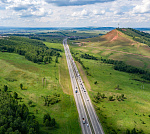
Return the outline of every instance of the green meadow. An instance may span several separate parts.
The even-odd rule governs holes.
[[[70,41],[70,45],[72,46],[81,52],[92,54],[95,56],[102,57],[115,60],[119,60],[123,61],[128,64],[133,66],[142,68],[143,69],[150,70],[150,49],[147,44],[140,43],[136,41],[133,40],[130,36],[126,35],[115,29],[106,34],[105,35],[93,38],[89,38],[75,41]]]
[[[25,103],[29,108],[30,113],[35,115],[40,124],[40,133],[45,134],[57,133],[61,134],[70,134],[70,133],[74,134],[81,133],[81,129],[79,123],[78,114],[76,106],[72,92],[71,84],[68,71],[64,52],[62,44],[54,44],[45,42],[46,45],[51,48],[58,48],[62,50],[61,55],[62,57],[59,58],[59,63],[55,63],[55,57],[52,58],[52,62],[48,64],[43,64],[45,63],[40,64],[34,63],[25,59],[25,57],[17,54],[11,53],[6,53],[0,52],[0,89],[4,90],[3,89],[4,85],[8,85],[8,91],[13,95],[14,91],[18,93],[18,98],[23,98],[18,100],[19,103]],[[43,117],[45,113],[50,113],[51,118],[55,118],[56,122],[56,127],[52,128],[44,127],[43,122]],[[44,97],[49,96],[55,96],[53,95],[58,94],[61,96],[57,99],[61,100],[59,102],[48,106],[44,106]],[[23,90],[21,90],[20,86],[21,82],[23,85]],[[29,106],[27,102],[32,101],[32,105]],[[64,79],[66,83],[62,83]]]
[[[126,134],[128,129],[131,132],[135,127],[136,133],[141,133],[150,134],[150,82],[143,79],[137,74],[131,74],[114,70],[112,64],[106,64],[99,60],[94,60],[81,58],[80,55],[86,53],[94,56],[100,58],[102,57],[106,59],[121,60],[127,64],[141,68],[146,70],[150,70],[150,57],[149,49],[145,44],[136,42],[126,35],[119,33],[118,35],[117,30],[103,36],[75,41],[69,41],[70,47],[75,56],[80,58],[86,68],[85,70],[80,63],[76,61],[80,73],[101,123],[106,134]],[[18,93],[18,103],[24,103],[29,106],[30,113],[35,115],[40,124],[40,133],[45,134],[49,134],[53,133],[60,134],[80,134],[81,130],[79,122],[78,114],[74,99],[65,55],[63,45],[59,43],[48,43],[52,41],[50,38],[49,42],[44,42],[49,48],[62,50],[61,55],[58,59],[58,63],[55,63],[56,56],[52,56],[52,60],[51,63],[47,64],[42,63],[40,64],[29,61],[23,56],[12,53],[0,52],[0,89],[3,89],[4,85],[8,85],[8,91],[13,95],[14,91]],[[43,122],[43,117],[45,113],[49,113],[52,118],[55,118],[56,122],[56,126],[53,128],[44,127]],[[73,32],[65,31],[58,34],[73,35],[80,35],[87,36],[87,34],[91,34],[91,36],[98,36],[99,32],[90,32],[84,33],[84,31],[75,33]],[[48,106],[44,106],[44,97],[54,97],[55,95],[59,95],[58,102]],[[99,93],[102,97],[97,102],[96,98]],[[61,42],[61,40],[53,39],[53,42]],[[22,91],[19,84],[23,84],[23,89]],[[123,99],[119,100],[117,99],[123,95]],[[28,105],[29,101],[32,101],[32,105]]]
[[[87,80],[85,81],[85,85],[87,89],[93,104],[95,108],[104,130],[106,134],[114,133],[121,134],[126,133],[127,129],[131,131],[135,128],[139,133],[143,131],[147,134],[150,133],[150,127],[149,129],[150,121],[150,85],[149,81],[146,81],[142,79],[137,75],[135,74],[131,74],[114,70],[113,65],[104,63],[102,61],[98,60],[85,59],[81,58],[80,55],[81,54],[87,53],[96,56],[100,58],[101,56],[102,55],[93,53],[93,49],[91,47],[91,49],[84,47],[80,47],[76,45],[74,47],[72,44],[71,49],[73,53],[74,51],[75,56],[80,58],[80,59],[83,63],[83,64],[87,69],[83,69],[80,64],[76,62],[80,71],[81,75],[81,76],[85,78],[83,79],[84,81],[87,76]],[[95,96],[96,96],[98,92],[105,95],[104,99],[100,99],[100,101],[99,102],[95,102]],[[122,94],[124,95],[124,99],[123,101],[119,101],[118,102],[117,97],[121,96]],[[109,99],[110,95],[111,97],[112,95],[113,99],[111,102]],[[115,88],[119,85],[119,89]],[[87,84],[89,82],[90,86]],[[83,50],[87,50],[88,51],[83,51]],[[87,74],[88,71],[88,76]]]

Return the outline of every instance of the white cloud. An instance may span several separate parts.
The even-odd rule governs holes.
[[[150,13],[150,0],[143,0],[142,3],[143,4],[137,5],[133,8],[133,13],[137,13],[135,14],[139,13],[143,14],[144,13]]]
[[[81,11],[81,16],[88,16],[89,14],[89,12],[88,11],[84,9],[84,10]]]
[[[72,16],[75,17],[85,17],[90,15],[90,12],[88,10],[84,9],[83,10],[75,12],[72,13]]]
[[[104,26],[117,26],[118,23],[122,24],[123,27],[129,27],[138,25],[150,27],[150,0],[107,0],[107,2],[104,0],[48,0],[0,0],[0,26],[4,25],[25,26],[67,26]]]
[[[94,9],[93,12],[94,15],[103,15],[107,12],[104,10],[100,10]]]

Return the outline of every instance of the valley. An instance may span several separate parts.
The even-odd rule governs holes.
[[[12,96],[15,92],[19,95],[17,100],[19,104],[25,103],[28,107],[31,115],[34,114],[39,123],[40,129],[40,133],[44,134],[59,133],[75,133],[73,134],[82,133],[77,110],[74,98],[68,69],[62,42],[63,37],[69,36],[68,43],[71,52],[91,100],[91,101],[103,127],[104,133],[109,134],[111,133],[124,134],[135,132],[138,134],[142,133],[149,134],[150,130],[149,126],[150,122],[150,82],[149,77],[143,77],[143,74],[116,70],[114,68],[115,64],[103,61],[123,62],[126,65],[131,66],[144,71],[150,72],[150,49],[147,44],[136,41],[130,36],[117,29],[108,32],[100,31],[68,31],[52,32],[42,31],[42,33],[36,33],[31,39],[31,34],[12,37],[7,39],[15,43],[17,50],[14,50],[12,43],[3,45],[3,43],[1,43],[0,62],[0,89],[4,90],[4,85],[8,85],[8,91]],[[56,123],[55,127],[46,127],[43,122],[43,115],[49,113],[51,117],[55,119]],[[19,47],[19,43],[26,46],[29,44],[31,48]],[[21,89],[20,84],[24,87]],[[39,44],[40,46],[36,46],[35,44]],[[136,38],[141,38],[141,35]],[[12,36],[12,34],[7,36]],[[1,41],[5,39],[0,39]]]

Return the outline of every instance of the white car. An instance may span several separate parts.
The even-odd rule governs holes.
[[[83,118],[82,117],[83,121],[82,119],[83,124],[85,124],[85,119]]]

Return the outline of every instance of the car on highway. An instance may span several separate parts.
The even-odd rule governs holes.
[[[85,124],[85,119],[83,117],[82,120],[83,124]]]

